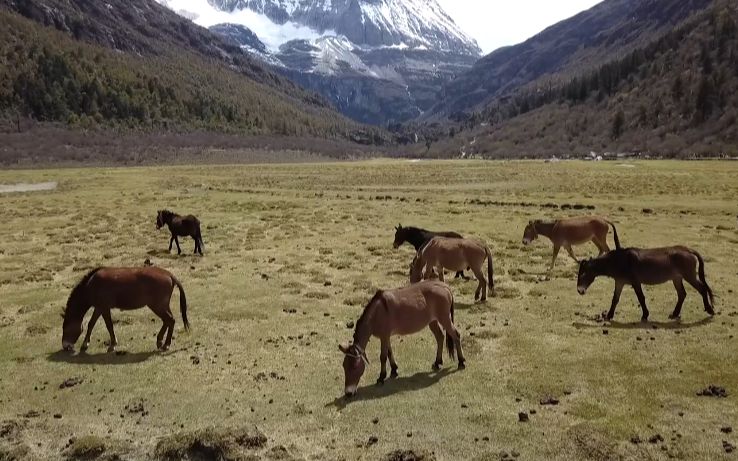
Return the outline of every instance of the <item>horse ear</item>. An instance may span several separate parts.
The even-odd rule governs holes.
[[[347,355],[349,352],[349,348],[340,344],[339,343],[338,347],[341,352],[345,355]]]
[[[398,224],[397,230],[398,229],[399,230],[403,228],[401,224]]]

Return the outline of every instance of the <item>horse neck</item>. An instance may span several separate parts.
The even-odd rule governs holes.
[[[616,261],[611,257],[611,253],[608,253],[592,260],[592,268],[594,272],[597,276],[608,276],[613,277],[618,268],[612,266],[616,265]]]
[[[365,349],[372,335],[373,319],[376,307],[378,303],[376,299],[373,299],[367,306],[357,322],[354,334],[353,343],[359,346],[363,349]]]
[[[553,229],[556,223],[557,222],[549,222],[539,221],[534,223],[535,230],[537,234],[542,235],[546,237],[551,238],[553,233]]]
[[[421,230],[417,229],[413,229],[406,235],[406,240],[412,244],[415,248],[417,252],[426,242],[432,238],[432,236],[425,232]]]
[[[74,321],[78,320],[81,321],[92,306],[88,301],[86,297],[86,293],[82,292],[76,294],[75,298],[68,303],[68,306],[64,313],[65,319],[74,320]]]

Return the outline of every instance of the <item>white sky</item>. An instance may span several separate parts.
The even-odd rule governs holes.
[[[437,0],[441,5],[461,28],[469,35],[476,39],[485,54],[503,46],[513,45],[521,42],[541,31],[547,27],[587,9],[600,2],[602,0]]]

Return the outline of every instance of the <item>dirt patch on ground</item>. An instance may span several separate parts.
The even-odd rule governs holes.
[[[57,188],[57,182],[44,182],[42,183],[30,183],[8,184],[0,184],[0,193],[12,193],[27,192],[44,191],[53,190]]]
[[[396,450],[389,453],[382,457],[382,461],[434,461],[437,459],[433,453],[423,450]]]
[[[572,453],[577,455],[577,459],[584,459],[596,461],[618,461],[624,458],[618,453],[616,444],[603,434],[593,428],[583,424],[580,424],[569,429],[566,436],[572,449]]]
[[[209,428],[194,432],[183,432],[161,439],[156,446],[155,455],[156,459],[171,460],[182,460],[201,461],[217,459],[222,460],[240,460],[247,459],[248,451],[263,449],[268,439],[257,427],[244,427],[240,428]]]

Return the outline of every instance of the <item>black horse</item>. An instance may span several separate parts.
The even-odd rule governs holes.
[[[169,228],[171,235],[168,251],[171,251],[173,242],[176,243],[178,254],[181,254],[181,250],[177,236],[191,236],[195,242],[195,248],[194,253],[202,256],[204,244],[202,239],[199,220],[194,215],[181,216],[168,210],[159,210],[157,217],[156,226],[158,230],[165,225]]]
[[[396,229],[393,246],[396,249],[406,242],[410,243],[415,248],[416,252],[421,250],[432,238],[439,236],[449,238],[463,238],[463,236],[455,232],[436,232],[414,227],[404,227],[400,224],[394,229]],[[455,278],[461,278],[465,280],[469,280],[469,278],[465,276],[463,270],[456,273]]]

